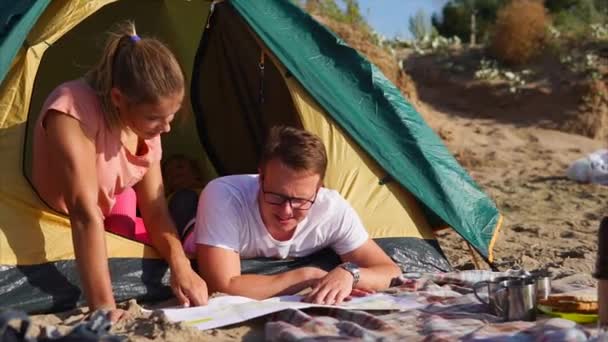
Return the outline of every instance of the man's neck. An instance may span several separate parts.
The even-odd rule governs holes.
[[[288,231],[278,230],[274,230],[265,225],[265,227],[267,231],[272,237],[273,238],[278,241],[287,241],[291,239],[296,231],[297,225],[293,227],[294,228]]]

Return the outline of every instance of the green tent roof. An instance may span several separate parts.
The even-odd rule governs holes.
[[[438,226],[444,222],[452,227],[469,242],[485,257],[489,257],[489,247],[500,217],[496,206],[476,184],[450,153],[440,139],[393,84],[372,64],[306,13],[287,0],[231,0],[230,2],[289,71],[343,129],[358,143],[388,172],[390,177],[405,187],[422,202],[433,225]]]
[[[10,67],[13,60],[26,38],[29,32],[51,0],[20,0],[18,1],[6,1],[0,2],[0,83],[2,83]]]

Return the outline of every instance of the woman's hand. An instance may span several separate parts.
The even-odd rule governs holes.
[[[129,318],[129,314],[126,310],[120,309],[115,308],[113,309],[108,311],[108,317],[112,323],[115,323],[121,320]]]
[[[182,306],[186,307],[195,306],[206,305],[208,301],[208,290],[205,281],[191,268],[189,262],[187,265],[171,268],[171,287],[173,292]]]
[[[111,322],[111,323],[115,323],[122,320],[130,318],[130,314],[125,310],[117,308],[115,304],[111,304],[107,305],[103,305],[98,307],[91,307],[89,313],[85,316],[84,320],[90,320],[95,313],[100,312],[104,314]]]
[[[169,263],[171,270],[171,288],[182,306],[198,306],[207,304],[208,296],[208,290],[205,282],[192,268],[189,260],[185,254],[173,222],[170,216],[164,194],[162,181],[160,161],[150,167],[143,179],[134,187],[137,194],[138,203],[141,214],[153,245],[164,259]]]

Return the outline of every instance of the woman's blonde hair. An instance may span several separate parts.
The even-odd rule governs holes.
[[[178,62],[168,47],[155,38],[140,38],[137,34],[134,22],[125,22],[117,25],[116,29],[110,32],[101,59],[85,76],[86,80],[99,96],[107,124],[114,128],[120,125],[120,116],[111,99],[111,89],[114,87],[127,97],[128,101],[133,104],[150,103],[155,103],[164,97],[184,92],[184,77]]]

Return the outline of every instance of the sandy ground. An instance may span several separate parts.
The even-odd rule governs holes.
[[[430,81],[426,75],[413,73],[419,99],[415,104],[421,114],[472,177],[494,201],[505,219],[495,248],[496,264],[499,268],[522,267],[528,270],[543,268],[552,272],[555,279],[579,273],[590,275],[594,266],[597,247],[597,228],[604,214],[608,192],[605,186],[578,183],[565,178],[565,172],[572,162],[606,145],[605,141],[567,132],[576,131],[576,126],[571,124],[573,115],[580,107],[580,100],[564,95],[567,91],[563,89],[544,89],[540,86],[525,90],[519,95],[501,94],[494,85],[472,86],[464,80],[442,82]],[[461,269],[474,268],[474,263],[461,239],[451,230],[439,232],[440,243],[454,266]],[[593,113],[582,113],[580,117],[591,117]],[[494,97],[494,102],[488,101],[486,97]]]
[[[557,278],[579,273],[592,273],[597,247],[596,233],[598,225],[605,211],[605,204],[608,194],[604,187],[591,184],[579,184],[564,178],[565,171],[571,162],[603,146],[602,142],[576,135],[528,126],[519,126],[515,124],[500,124],[490,120],[465,119],[436,112],[432,125],[440,134],[450,149],[478,183],[494,200],[505,219],[495,249],[497,267],[504,269],[518,265],[527,269],[548,268]],[[464,269],[473,267],[472,261],[461,238],[451,231],[439,232],[441,245],[454,266]]]
[[[133,300],[125,303],[121,303],[120,307],[128,311],[129,317],[112,326],[111,333],[124,337],[128,341],[258,341],[263,340],[265,318],[254,319],[244,323],[219,329],[200,331],[182,324],[171,323],[158,311],[149,312],[145,310]],[[43,336],[50,325],[64,334],[69,333],[75,325],[83,321],[89,312],[85,309],[77,309],[57,314],[37,315],[32,317],[33,326],[30,332],[34,336]],[[168,306],[176,303],[170,302],[153,305],[143,305],[147,309],[153,309],[159,306]]]

